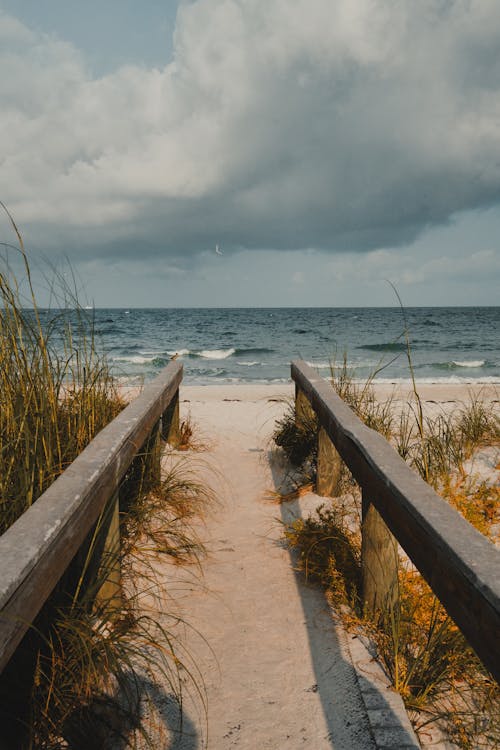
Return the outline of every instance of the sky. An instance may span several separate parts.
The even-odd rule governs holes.
[[[500,276],[500,3],[496,0],[261,0],[77,0],[0,0],[0,197],[18,224],[34,268],[38,294],[43,305],[48,268],[70,268],[77,277],[81,302],[105,306],[353,306],[397,304],[390,280],[406,305],[497,305]],[[0,218],[0,242],[16,242],[6,215]]]

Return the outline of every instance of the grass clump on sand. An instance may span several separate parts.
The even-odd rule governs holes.
[[[298,567],[311,579],[321,584],[348,626],[362,629],[369,634],[387,673],[409,709],[416,710],[416,727],[424,733],[438,719],[452,740],[466,750],[500,747],[500,691],[424,580],[405,558],[400,560],[398,603],[368,619],[363,611],[361,584],[361,539],[359,529],[361,502],[359,489],[344,464],[337,500],[322,506],[309,518],[297,520],[285,527],[285,538],[297,554]],[[425,417],[413,398],[401,408],[390,399],[382,405],[376,402],[371,382],[359,385],[349,371],[345,359],[342,367],[332,367],[331,384],[364,423],[381,432],[394,446],[406,461],[481,532],[493,539],[498,536],[500,513],[500,489],[468,473],[467,463],[478,449],[497,444],[500,437],[500,420],[476,396],[454,413]],[[307,427],[307,438],[298,446],[303,434],[292,425],[295,415],[292,408],[276,426],[275,441],[288,455],[301,456],[304,451],[309,481],[317,444],[317,426],[312,421]],[[292,435],[291,447],[282,437]]]
[[[273,435],[273,439],[277,446],[282,448],[290,463],[297,474],[296,484],[305,484],[313,480],[316,474],[317,460],[317,443],[318,423],[317,419],[313,413],[306,413],[300,420],[296,419],[294,403],[288,403],[284,416],[277,422]]]
[[[131,466],[120,489],[120,546],[102,553],[114,506],[111,502],[30,629],[0,678],[0,712],[2,720],[2,748],[25,749],[158,747],[158,731],[178,732],[164,709],[175,704],[174,715],[182,717],[182,691],[188,683],[204,705],[201,676],[174,634],[182,621],[171,600],[161,593],[155,565],[158,555],[167,555],[177,562],[199,560],[203,550],[190,521],[212,500],[210,492],[198,481],[195,467],[184,458],[169,456],[169,468],[161,474],[159,468],[160,437],[157,433],[147,442]],[[38,309],[21,236],[12,220],[20,245],[17,250],[24,269],[22,283],[12,272],[7,254],[0,266],[0,533],[4,532],[45,491],[99,431],[124,408],[105,358],[98,352],[92,316],[78,307],[76,297],[59,278],[62,306],[48,311]],[[121,571],[121,580],[116,581],[117,563]],[[191,426],[186,439],[194,440]]]

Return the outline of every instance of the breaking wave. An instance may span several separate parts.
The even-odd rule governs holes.
[[[470,361],[453,361],[452,364],[457,367],[461,367],[472,368],[482,367],[486,364],[485,360],[472,360]]]

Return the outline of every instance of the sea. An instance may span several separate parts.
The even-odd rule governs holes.
[[[500,383],[500,307],[472,307],[374,308],[267,308],[97,309],[84,311],[94,322],[99,348],[105,352],[114,373],[121,382],[132,384],[151,380],[174,356],[183,362],[185,384],[205,384],[284,383],[289,380],[291,359],[304,359],[327,378],[331,367],[341,367],[345,357],[354,377],[363,380],[370,376],[379,381],[395,383],[410,379],[407,340],[416,381],[424,383]]]

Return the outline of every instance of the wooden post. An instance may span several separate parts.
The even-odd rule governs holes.
[[[315,416],[314,412],[306,396],[296,384],[295,391],[295,423],[298,427],[302,423],[312,422],[314,420]]]
[[[163,449],[160,438],[162,425],[162,420],[159,420],[153,428],[150,436],[146,442],[144,449],[145,454],[143,458],[144,466],[144,471],[149,475],[145,486],[153,486],[157,484],[161,481],[161,462]]]
[[[95,603],[97,607],[102,606],[109,611],[111,619],[114,613],[118,614],[123,604],[121,580],[120,536],[119,513],[119,493],[117,490],[111,498],[106,513],[107,517],[101,530],[105,536],[99,568],[98,577],[105,576],[105,580],[97,592]]]
[[[399,593],[398,588],[398,558],[397,541],[388,529],[382,518],[368,497],[369,493],[363,487],[362,494],[362,546],[361,555],[363,607],[366,614],[373,615],[378,611],[383,611],[397,603]]]
[[[179,390],[177,390],[168,407],[162,415],[161,422],[161,437],[173,447],[178,447],[180,440],[180,428],[179,405]]]
[[[318,434],[318,446],[317,467],[316,490],[317,494],[328,497],[335,497],[338,493],[338,488],[342,467],[340,455],[324,429],[320,426]]]

